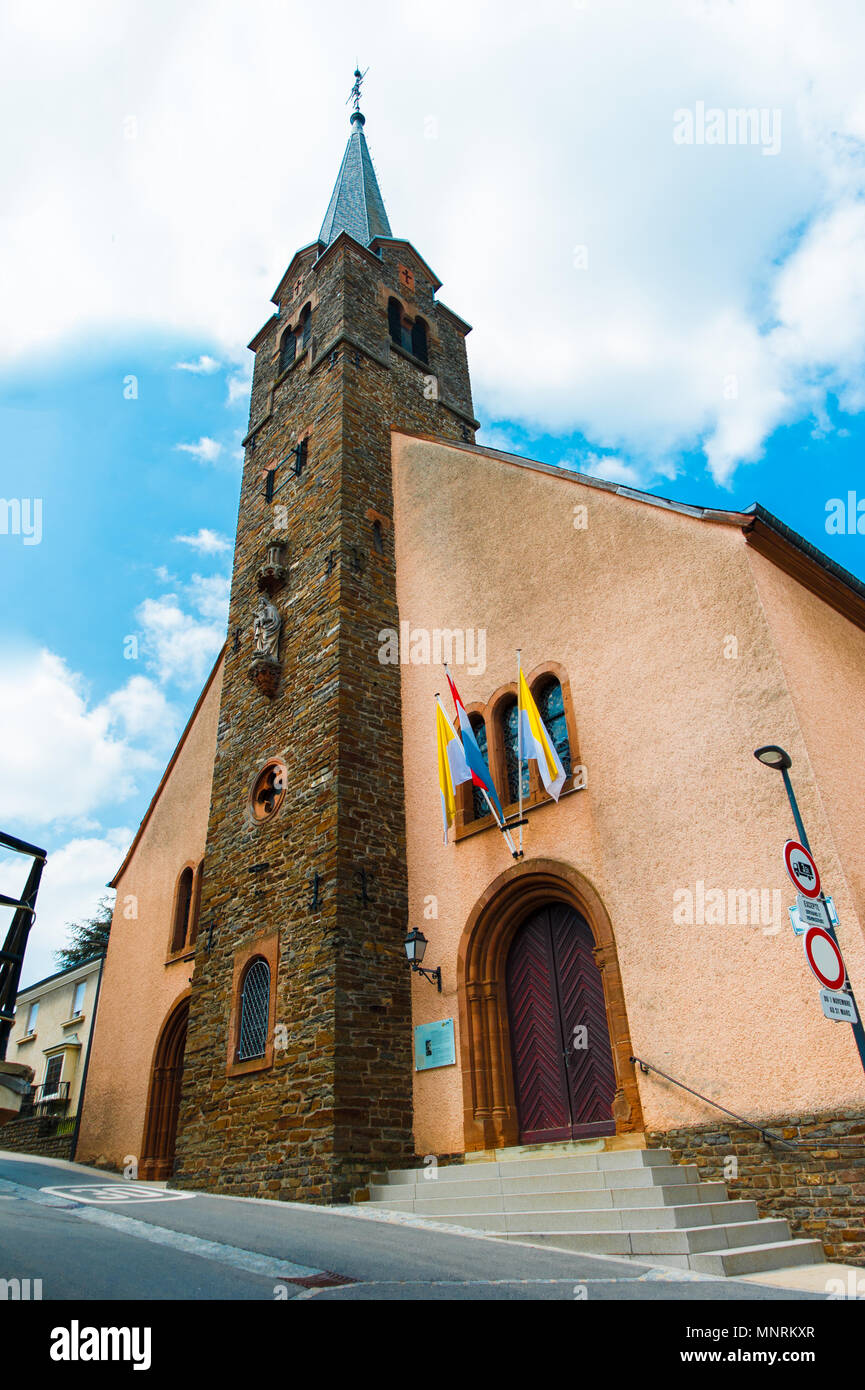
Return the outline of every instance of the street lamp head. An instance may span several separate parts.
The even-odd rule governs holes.
[[[407,936],[403,942],[408,960],[412,965],[420,965],[424,957],[427,944],[427,940],[421,931],[415,928]]]
[[[792,761],[788,753],[778,745],[766,745],[755,750],[754,755],[761,763],[777,770],[788,769],[792,766]]]

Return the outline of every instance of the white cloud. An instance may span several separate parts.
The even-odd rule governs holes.
[[[67,924],[95,916],[101,896],[112,896],[106,886],[122,861],[133,835],[131,828],[119,827],[94,836],[78,836],[49,851],[38,894],[36,919],[29,938],[22,975],[22,987],[54,973],[59,969],[52,953],[67,943]],[[29,862],[21,861],[4,860],[0,866],[0,884],[21,888]]]
[[[231,546],[230,540],[225,536],[209,528],[200,528],[196,535],[179,535],[174,538],[175,541],[186,545],[202,554],[215,554],[229,550]]]
[[[226,405],[231,406],[248,399],[252,382],[252,363],[250,362],[242,369],[230,375],[227,382],[228,390]]]
[[[575,460],[571,466],[582,472],[594,477],[635,488],[644,488],[646,484],[638,469],[624,460],[612,455],[601,456],[591,453],[582,458]]]
[[[221,363],[216,359],[206,354],[200,356],[195,362],[178,362],[174,364],[175,370],[180,370],[195,374],[211,374],[220,369]]]
[[[175,445],[175,449],[186,452],[204,462],[215,462],[222,452],[222,444],[209,437],[202,436],[196,444],[179,443]]]
[[[244,345],[270,312],[269,297],[295,249],[315,238],[348,133],[344,100],[357,44],[377,55],[363,93],[367,130],[395,234],[407,236],[445,279],[443,298],[476,325],[469,346],[477,406],[490,418],[513,419],[530,432],[581,431],[596,449],[663,468],[680,451],[703,445],[716,478],[727,481],[738,462],[758,457],[772,428],[820,412],[829,385],[849,410],[865,409],[858,327],[865,104],[861,81],[865,12],[859,0],[762,0],[760,6],[673,0],[660,7],[633,0],[581,6],[556,0],[469,7],[451,0],[430,7],[387,0],[373,12],[334,0],[328,34],[313,11],[248,0],[242,27],[229,0],[191,0],[182,15],[165,0],[141,8],[98,1],[56,12],[64,43],[48,44],[19,16],[0,57],[0,137],[6,212],[0,237],[1,353],[27,354],[99,330],[169,328],[212,344],[229,371],[228,403],[241,399],[249,360]],[[674,145],[673,112],[696,104],[781,110],[782,149],[770,159],[751,146]],[[305,54],[292,80],[292,107],[317,114],[297,138],[285,139],[284,52]],[[57,226],[77,229],[64,245],[64,295],[43,272],[54,259]],[[403,60],[410,48],[428,55],[423,75]],[[215,440],[181,446],[207,463]],[[729,376],[738,376],[738,395],[725,391]]]
[[[142,627],[142,650],[149,665],[162,683],[173,682],[185,689],[201,687],[225,639],[230,581],[227,576],[203,577],[195,574],[185,592],[197,613],[188,612],[176,592],[145,600],[138,608],[137,615]]]
[[[0,669],[0,726],[4,731],[3,771],[0,780],[0,824],[43,826],[78,822],[101,806],[120,803],[138,791],[138,773],[158,766],[149,748],[135,748],[128,738],[148,733],[145,692],[135,681],[100,705],[90,707],[84,682],[55,654],[45,651],[10,657]],[[151,716],[155,708],[153,697],[148,697]]]
[[[170,752],[176,742],[180,729],[180,711],[167,700],[163,692],[147,677],[136,675],[131,678],[125,686],[109,695],[102,706],[108,712],[112,728],[117,728],[126,739],[143,741],[151,751]]]

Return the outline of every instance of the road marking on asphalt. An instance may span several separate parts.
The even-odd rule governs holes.
[[[151,1188],[131,1183],[114,1182],[102,1184],[73,1184],[43,1187],[40,1191],[49,1195],[87,1204],[115,1205],[124,1202],[153,1202],[192,1199],[196,1194],[191,1192]]]
[[[0,1186],[8,1196],[63,1210],[80,1220],[85,1220],[123,1234],[147,1241],[285,1283],[298,1282],[327,1275],[329,1271],[305,1266],[238,1247],[175,1231],[104,1209],[92,1203],[81,1204],[65,1195],[57,1195],[60,1190],[38,1189],[0,1178]],[[77,1191],[77,1187],[69,1186],[63,1193]]]

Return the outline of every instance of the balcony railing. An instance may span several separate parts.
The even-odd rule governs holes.
[[[62,1114],[68,1106],[70,1094],[70,1084],[67,1080],[56,1083],[43,1083],[30,1089],[30,1093],[23,1098],[19,1117],[23,1118],[29,1115]]]

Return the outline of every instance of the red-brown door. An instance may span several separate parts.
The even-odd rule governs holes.
[[[611,1134],[616,1130],[610,1111],[615,1092],[615,1078],[601,977],[592,955],[593,939],[586,922],[572,909],[563,904],[553,904],[534,913],[518,930],[509,952],[507,967],[507,991],[514,1074],[521,1142],[528,1143]]]

